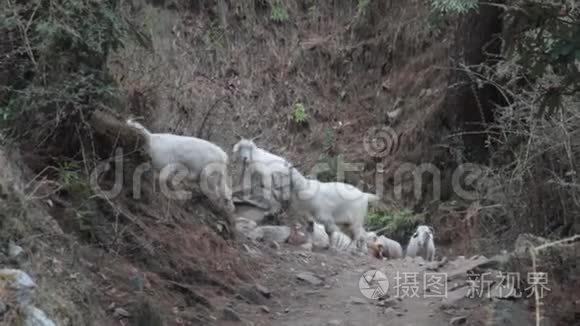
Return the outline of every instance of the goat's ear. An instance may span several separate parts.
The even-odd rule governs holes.
[[[412,236],[413,238],[417,238],[418,236],[418,232],[415,232]]]
[[[262,137],[263,133],[260,134],[250,139],[253,141],[254,141]]]
[[[233,148],[233,152],[234,154],[238,152],[239,150],[239,145],[240,144],[236,143]]]

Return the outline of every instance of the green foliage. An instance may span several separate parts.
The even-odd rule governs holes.
[[[272,0],[271,3],[271,19],[275,22],[280,23],[285,22],[289,20],[289,15],[285,6],[282,0]]]
[[[316,1],[310,1],[310,3],[308,7],[308,16],[311,20],[315,21],[318,16],[318,9],[316,3]]]
[[[424,221],[423,215],[415,214],[410,209],[403,209],[399,210],[393,209],[380,210],[374,209],[369,212],[366,221],[366,229],[371,231],[382,230],[380,233],[385,235],[402,243],[401,241],[406,241],[407,237],[412,234],[417,225],[418,225]]]
[[[464,14],[473,9],[478,8],[478,0],[431,0],[432,9],[437,12],[445,14],[456,15],[460,15]]]
[[[357,5],[357,10],[359,15],[363,15],[366,14],[367,11],[371,0],[358,0]]]
[[[8,60],[2,64],[12,78],[0,80],[0,129],[6,134],[21,138],[32,135],[50,134],[60,125],[66,124],[101,105],[111,107],[117,103],[116,87],[106,70],[106,60],[108,53],[122,46],[122,40],[130,28],[119,15],[116,0],[95,1],[85,0],[72,1],[66,0],[33,0],[22,2],[7,1],[7,8],[0,13],[0,33],[12,42],[2,42],[0,49],[0,55]]]
[[[293,122],[300,125],[305,124],[308,120],[309,116],[303,103],[299,102],[295,104],[293,109],[289,116],[289,119]]]
[[[79,163],[70,161],[66,161],[59,164],[57,168],[58,174],[58,182],[62,185],[63,189],[67,191],[72,195],[83,200],[88,198],[91,192],[90,187],[89,181],[81,173]]]

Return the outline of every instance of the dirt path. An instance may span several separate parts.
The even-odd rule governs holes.
[[[309,326],[340,325],[347,326],[369,325],[373,326],[382,325],[404,326],[417,325],[449,325],[455,317],[457,325],[477,325],[461,319],[470,313],[469,300],[464,298],[467,288],[463,287],[455,289],[459,283],[452,281],[447,283],[445,277],[436,282],[443,275],[453,275],[476,262],[468,259],[453,261],[448,263],[438,271],[427,270],[429,264],[425,264],[420,258],[415,260],[408,258],[402,260],[382,261],[367,256],[361,257],[346,253],[339,254],[327,252],[306,252],[284,247],[274,253],[272,265],[258,281],[273,291],[268,313],[249,318],[254,325]],[[365,297],[359,287],[361,275],[373,270],[383,272],[388,280],[388,287],[383,281],[381,289],[387,289],[387,295],[380,299]],[[315,277],[311,280],[302,280],[298,277],[303,274],[310,278]],[[371,281],[370,288],[377,288],[380,283]],[[425,283],[435,282],[425,290]]]

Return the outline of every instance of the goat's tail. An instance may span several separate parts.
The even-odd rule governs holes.
[[[367,197],[368,198],[368,202],[379,202],[381,198],[378,196],[374,194],[370,193],[364,193]]]
[[[144,126],[137,122],[133,121],[132,117],[126,121],[126,122],[128,126],[137,130],[145,139],[145,147],[143,148],[149,148],[151,141],[151,134]]]
[[[151,134],[144,126],[137,122],[133,121],[133,119],[128,119],[126,122],[127,125],[138,130],[140,133],[144,135],[147,141],[148,143],[151,135]]]

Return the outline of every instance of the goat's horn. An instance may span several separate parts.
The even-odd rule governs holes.
[[[260,138],[261,136],[262,138],[263,133],[262,133],[250,139],[253,141]]]

